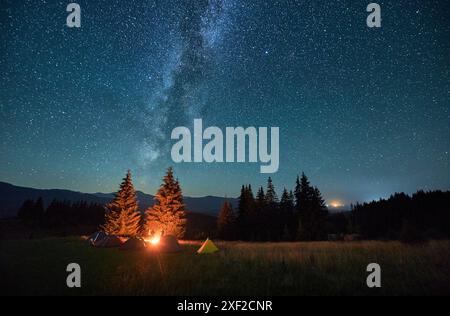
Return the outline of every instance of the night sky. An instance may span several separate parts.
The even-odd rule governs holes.
[[[259,172],[260,164],[174,164],[170,156],[172,127],[192,126],[194,118],[202,118],[205,127],[252,126],[280,127],[280,170],[272,175],[279,194],[284,185],[292,189],[297,174],[304,171],[321,190],[328,202],[338,200],[347,203],[375,199],[399,191],[412,192],[418,189],[450,189],[449,153],[450,149],[450,11],[448,1],[380,1],[383,21],[381,30],[366,27],[366,7],[371,1],[350,1],[200,0],[184,1],[90,0],[76,1],[82,8],[82,29],[69,29],[66,25],[66,6],[70,1],[0,0],[0,180],[18,185],[42,188],[61,188],[87,192],[110,192],[116,190],[127,169],[133,171],[136,188],[149,193],[155,192],[167,167],[173,166],[187,196],[219,195],[238,196],[241,184],[264,185],[268,176]]]

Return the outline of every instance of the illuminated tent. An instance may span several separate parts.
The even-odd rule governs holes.
[[[93,246],[101,248],[111,248],[118,247],[122,246],[122,242],[120,238],[116,236],[112,235],[109,235],[104,238],[98,241],[93,243]]]
[[[208,254],[217,252],[219,250],[215,244],[208,238],[197,252],[199,254]]]
[[[88,238],[88,242],[92,245],[93,245],[98,242],[99,242],[104,238],[108,236],[106,233],[100,231],[93,234]]]
[[[140,238],[136,237],[135,237],[128,239],[121,247],[122,250],[141,250],[146,248],[146,245],[144,240]]]
[[[161,237],[160,241],[158,245],[159,251],[167,253],[181,252],[181,248],[176,237],[172,235],[167,235],[162,237]]]

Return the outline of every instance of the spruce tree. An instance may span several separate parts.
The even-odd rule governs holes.
[[[314,187],[313,192],[312,204],[313,206],[313,225],[312,240],[327,240],[327,234],[326,223],[328,215],[328,210],[326,206],[325,201],[322,197],[321,193],[317,187]]]
[[[173,235],[181,239],[185,233],[186,219],[185,204],[184,206],[182,191],[178,180],[174,179],[173,169],[169,168],[155,197],[156,202],[154,206],[149,208],[146,212],[145,233],[151,235]]]
[[[289,193],[285,187],[282,195],[280,203],[280,216],[281,224],[283,231],[283,241],[291,240],[294,236],[296,225],[294,227],[293,223],[295,223],[294,214],[294,200],[292,191]]]
[[[248,239],[251,240],[256,240],[257,236],[257,215],[256,210],[255,199],[251,185],[248,185],[246,193],[247,194],[248,208],[248,213],[247,211],[248,216],[247,220],[248,228]]]
[[[265,203],[266,205],[264,213],[264,218],[266,230],[266,235],[268,240],[277,241],[281,238],[282,232],[282,227],[281,220],[279,214],[279,200],[274,187],[273,182],[271,177],[268,178],[267,188],[265,198]]]
[[[288,200],[289,198],[289,194],[286,188],[284,188],[283,191],[281,198],[280,205],[281,206],[285,204]]]
[[[301,187],[300,180],[299,176],[297,176],[296,183],[294,191],[295,204],[295,208],[297,211],[298,212],[300,208],[301,191]]]
[[[252,190],[251,185],[246,186],[242,185],[241,192],[239,199],[238,212],[238,216],[237,221],[239,233],[239,238],[246,240],[255,239],[256,224],[255,201]]]
[[[105,222],[104,226],[102,228],[106,233],[111,234],[130,237],[137,236],[140,231],[140,224],[141,216],[138,210],[138,206],[136,192],[132,183],[131,174],[129,170],[120,187],[120,190],[115,195],[115,197],[112,202],[106,205]]]
[[[266,198],[265,195],[263,187],[261,186],[257,193],[256,202],[256,206],[259,208],[261,208],[265,203]]]
[[[247,203],[246,188],[243,184],[240,191],[240,195],[238,198],[238,203],[237,224],[237,237],[240,239],[246,239],[245,233],[246,229],[247,213]]]
[[[295,196],[292,190],[291,190],[289,194],[289,202],[290,212],[288,220],[288,227],[290,238],[291,240],[295,240],[298,228],[298,219],[297,215],[295,211]]]
[[[234,230],[235,218],[233,210],[232,205],[226,200],[223,205],[219,214],[218,221],[218,229],[219,237],[225,240],[232,240],[234,237]]]
[[[278,203],[278,197],[276,193],[274,185],[271,177],[269,177],[267,187],[267,191],[265,197],[266,203],[269,204],[269,205]]]
[[[257,196],[255,202],[255,213],[256,217],[254,231],[255,229],[255,239],[258,240],[263,240],[265,235],[267,234],[267,218],[265,217],[266,207],[266,199],[264,190],[262,186],[261,186],[257,192]]]
[[[254,216],[255,208],[255,200],[253,192],[252,187],[253,186],[249,185],[244,188],[245,201],[245,205],[246,211],[243,213],[246,213],[249,218],[251,218]]]
[[[289,193],[289,202],[292,207],[292,212],[294,211],[295,205],[295,200],[294,195],[292,191],[292,189]]]
[[[313,190],[307,177],[303,172],[301,178],[301,180],[297,179],[297,183],[295,192],[296,206],[298,212],[300,213],[309,209],[311,205]]]
[[[327,234],[326,229],[326,220],[328,215],[328,211],[320,192],[317,187],[312,187],[306,175],[303,172],[301,179],[297,180],[296,191],[295,190],[296,208],[298,213],[299,219],[298,233],[297,235],[300,240],[310,241],[315,240],[321,240],[325,239]]]
[[[246,197],[247,199],[246,192],[246,186],[242,185],[239,198],[238,199],[238,219],[239,221],[243,221],[246,216],[247,208],[247,202]]]

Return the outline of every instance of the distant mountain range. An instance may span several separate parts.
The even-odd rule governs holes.
[[[54,189],[48,190],[23,187],[16,186],[8,183],[0,182],[0,218],[11,218],[17,216],[18,210],[26,199],[35,199],[42,197],[46,206],[55,199],[75,202],[80,201],[93,202],[101,204],[105,204],[111,201],[115,193],[98,193],[90,194],[66,190]],[[184,200],[186,205],[186,209],[190,212],[203,214],[217,216],[224,201],[223,197],[207,196],[198,198],[190,197],[185,197]],[[137,194],[141,211],[154,204],[154,196],[138,191]],[[237,206],[237,199],[233,199],[227,198],[233,206]]]

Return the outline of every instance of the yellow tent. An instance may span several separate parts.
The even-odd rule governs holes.
[[[215,244],[208,238],[197,252],[199,254],[208,254],[217,252],[219,250]]]

